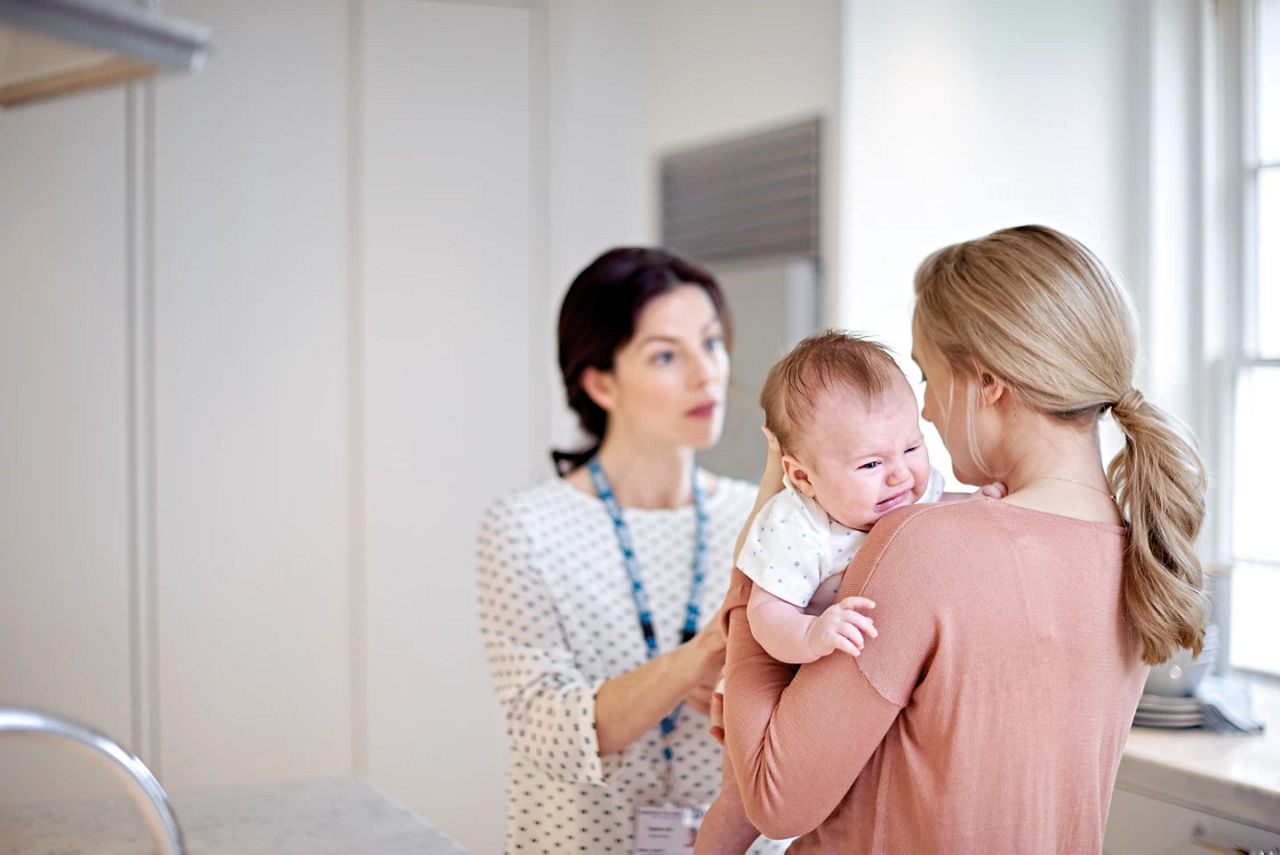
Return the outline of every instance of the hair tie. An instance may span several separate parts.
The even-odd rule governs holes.
[[[1120,397],[1112,406],[1113,414],[1122,417],[1134,413],[1144,403],[1144,399],[1140,391],[1135,388],[1131,388],[1124,393]]]

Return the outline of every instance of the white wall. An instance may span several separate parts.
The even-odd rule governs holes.
[[[926,0],[908,5],[846,0],[844,27],[845,71],[841,241],[843,257],[837,318],[842,325],[871,331],[896,350],[909,367],[913,272],[931,250],[1011,225],[1038,223],[1056,227],[1083,241],[1123,277],[1143,272],[1144,177],[1140,165],[1145,129],[1146,34],[1135,3],[1069,0],[1017,4],[993,0]],[[933,462],[949,472],[945,451],[930,433]]]
[[[661,0],[648,4],[646,97],[649,105],[648,139],[651,164],[656,167],[656,156],[675,149],[719,141],[818,116],[825,122],[822,143],[822,233],[820,238],[824,280],[833,285],[838,279],[843,249],[839,244],[838,180],[845,153],[840,150],[841,106],[841,5],[839,0],[795,0],[783,4],[769,0],[701,0],[697,3]],[[655,236],[659,230],[656,168],[650,179],[647,203]],[[831,318],[836,305],[833,288],[827,287],[826,314]]]
[[[546,445],[573,437],[553,366],[554,311],[570,277],[603,248],[657,237],[656,159],[663,153],[819,114],[827,120],[824,250],[831,321],[874,331],[907,353],[911,271],[929,249],[1019,221],[1043,221],[1079,236],[1130,277],[1148,276],[1150,235],[1187,228],[1152,220],[1161,177],[1181,169],[1176,154],[1148,172],[1149,139],[1184,116],[1146,107],[1156,62],[1146,2],[937,0],[907,5],[860,1],[534,0],[519,2],[173,0],[167,10],[215,25],[218,50],[201,74],[0,113],[0,516],[0,555],[6,583],[0,618],[0,681],[4,699],[47,706],[90,720],[139,749],[172,789],[363,773],[481,854],[500,850],[503,734],[480,651],[471,593],[473,523],[490,497],[547,474]],[[32,785],[0,775],[4,799]]]
[[[840,254],[836,230],[839,164],[840,0],[799,0],[783,4],[765,0],[550,0],[549,126],[550,152],[548,315],[552,317],[573,275],[604,249],[625,243],[656,243],[660,230],[658,161],[671,150],[713,143],[819,115],[824,119],[823,251],[826,279],[834,281]],[[579,439],[574,418],[565,407],[558,373],[548,376],[552,442],[572,445]],[[834,312],[834,293],[828,289],[827,314]]]
[[[488,677],[475,615],[474,540],[481,512],[497,495],[528,483],[530,450],[525,430],[533,404],[529,378],[531,283],[531,46],[533,15],[528,9],[402,0],[377,0],[363,4],[359,20],[358,153],[361,325],[363,360],[365,603],[362,616],[366,719],[358,735],[367,745],[367,763],[361,771],[479,854],[501,851],[505,734]]]
[[[846,108],[843,240],[846,262],[840,297],[841,321],[875,330],[905,354],[909,348],[912,273],[930,250],[1009,225],[1038,222],[1068,231],[1123,270],[1133,254],[1128,240],[1132,192],[1126,161],[1131,134],[1127,86],[1134,72],[1126,60],[1131,50],[1127,4],[1102,1],[1012,4],[995,0],[933,0],[905,5],[848,0],[845,26]]]

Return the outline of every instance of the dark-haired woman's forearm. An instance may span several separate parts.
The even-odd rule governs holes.
[[[655,726],[697,687],[714,683],[724,661],[724,636],[717,616],[687,643],[601,685],[595,700],[596,729],[600,755],[604,757],[627,748]]]

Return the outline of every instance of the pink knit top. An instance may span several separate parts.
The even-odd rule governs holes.
[[[766,655],[750,633],[745,611],[751,583],[736,571],[726,603],[729,636],[726,699],[727,760],[731,759],[747,813],[762,832],[772,837],[802,836],[789,851],[805,853],[1004,852],[1100,853],[1115,774],[1147,670],[1122,613],[1121,575],[1126,528],[1033,511],[988,498],[902,508],[878,522],[846,572],[839,596],[862,594],[878,603],[872,614],[879,633],[858,658],[838,653],[793,671]]]

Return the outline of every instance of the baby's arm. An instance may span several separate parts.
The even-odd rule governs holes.
[[[874,602],[862,597],[849,597],[833,604],[818,616],[806,615],[802,608],[777,597],[755,584],[748,605],[748,619],[753,636],[770,655],[782,662],[801,664],[814,661],[839,649],[857,657],[864,646],[864,636],[874,638],[878,634],[871,619],[860,611],[874,608]]]

